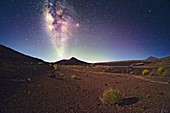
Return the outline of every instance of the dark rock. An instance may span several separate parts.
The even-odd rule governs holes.
[[[157,93],[160,95],[164,95],[164,93],[162,92]]]
[[[140,87],[136,86],[135,89],[138,89]]]
[[[53,74],[48,77],[52,78],[56,78],[56,76],[57,75]]]
[[[147,95],[146,98],[148,99],[152,96],[149,95]]]

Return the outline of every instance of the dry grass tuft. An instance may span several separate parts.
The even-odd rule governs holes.
[[[111,87],[110,89],[104,90],[104,91],[102,95],[102,101],[108,104],[120,104],[122,101],[122,96],[119,91],[115,90],[114,91]]]

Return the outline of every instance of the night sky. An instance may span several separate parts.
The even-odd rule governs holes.
[[[61,0],[1,0],[0,5],[0,44],[4,45],[23,53],[31,56],[40,58],[46,61],[56,61],[62,59],[69,58],[73,56],[79,59],[90,62],[107,61],[126,60],[145,59],[150,56],[163,57],[170,55],[170,0],[69,0],[65,1]],[[59,7],[55,4],[61,5],[62,9]]]

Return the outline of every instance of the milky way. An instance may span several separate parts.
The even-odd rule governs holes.
[[[69,4],[67,1],[63,0],[46,0],[45,4],[44,13],[45,23],[48,31],[51,38],[51,41],[56,50],[57,54],[59,57],[63,57],[65,50],[69,45],[69,43],[72,43],[72,41],[73,35],[72,37],[73,32],[77,30],[77,27],[78,29],[80,25],[79,25],[77,17],[73,7],[69,5]]]
[[[160,58],[170,55],[170,12],[170,4],[169,0],[98,0],[30,0],[1,0],[0,15],[0,44],[2,44],[25,54],[39,58],[49,62],[54,62],[63,59],[68,59],[74,56],[79,59],[90,62],[97,62],[118,60],[145,59],[150,56],[154,56]]]

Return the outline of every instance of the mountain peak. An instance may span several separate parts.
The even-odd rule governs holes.
[[[64,65],[85,65],[89,64],[89,63],[76,59],[78,58],[72,57],[68,60],[61,60],[57,62],[56,63]]]
[[[79,60],[77,58],[73,57],[71,57],[70,60]]]
[[[146,59],[147,60],[158,60],[159,58],[152,56],[151,56]]]

